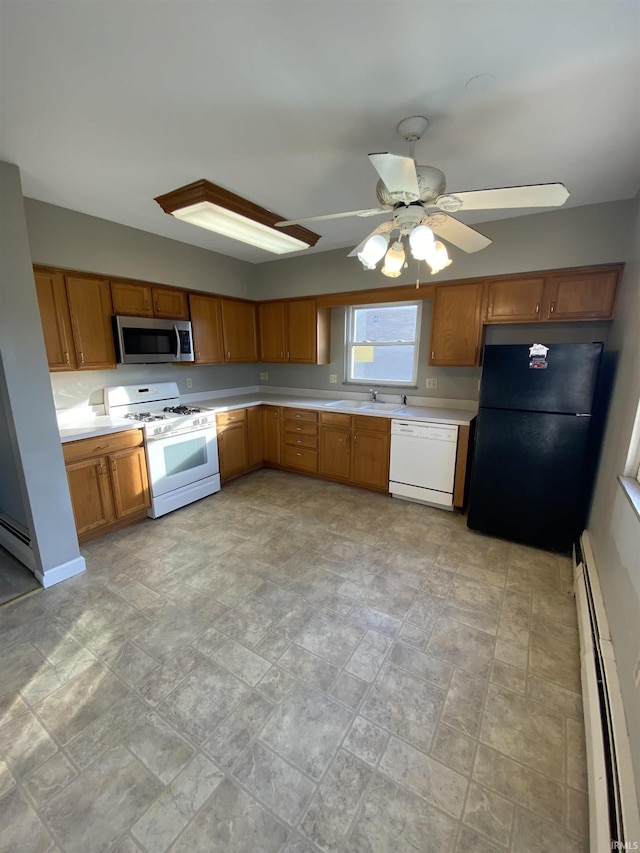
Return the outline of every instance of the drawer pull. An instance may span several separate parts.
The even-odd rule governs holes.
[[[303,416],[299,413],[298,413],[294,416],[298,419],[299,419]]]
[[[550,313],[552,313],[555,311],[556,303],[554,302],[552,302],[550,306]]]
[[[99,445],[94,448],[95,451],[100,451],[108,449],[112,446],[108,443],[103,445]]]
[[[535,313],[536,315],[539,314],[540,307],[539,303],[536,303],[535,309]]]
[[[296,454],[297,457],[302,457],[303,454],[298,452]]]

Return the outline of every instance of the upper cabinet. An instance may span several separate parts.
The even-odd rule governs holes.
[[[330,356],[330,308],[318,308],[315,298],[258,303],[259,332],[260,340],[260,361],[271,363],[328,364]]]
[[[34,271],[38,299],[49,366],[51,371],[83,369],[107,369],[116,367],[111,322],[112,307],[110,286],[107,280],[92,276],[66,275],[59,271],[36,267]]]
[[[534,322],[539,321],[545,284],[545,276],[520,276],[511,278],[489,279],[486,284],[486,305],[485,322],[492,324],[522,322]]]
[[[433,301],[431,332],[431,343],[429,364],[435,366],[474,366],[479,364],[482,332],[482,309],[484,286],[483,280],[465,283],[436,285]]]
[[[549,278],[546,286],[542,320],[547,321],[563,321],[597,319],[611,319],[613,315],[619,275],[618,269],[598,270],[552,274]]]
[[[219,297],[190,293],[189,298],[194,345],[194,354],[195,362],[201,364],[219,364],[224,362],[223,338],[221,308],[221,301]]]
[[[148,284],[129,281],[111,281],[111,288],[114,314],[130,316],[157,317],[167,319],[189,319],[188,292],[179,289],[158,287]]]
[[[224,361],[229,363],[258,362],[257,345],[256,311],[254,302],[222,298],[220,299],[224,348]]]
[[[613,317],[618,281],[622,268],[621,264],[604,267],[597,267],[504,277],[487,280],[485,322],[489,324],[501,323],[606,320]]]

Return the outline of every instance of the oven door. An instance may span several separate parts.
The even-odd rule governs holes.
[[[147,445],[147,453],[151,490],[153,497],[159,496],[217,474],[219,469],[216,429],[215,425],[209,428],[148,440]]]

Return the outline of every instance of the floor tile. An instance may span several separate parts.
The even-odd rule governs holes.
[[[332,851],[338,849],[346,833],[371,776],[372,769],[348,751],[340,750],[334,759],[312,801],[301,825],[302,830],[321,850]]]
[[[52,848],[52,840],[36,813],[17,787],[0,797],[0,813],[3,817],[0,823],[0,849],[8,851],[17,851],[28,850],[32,853],[44,853]]]
[[[214,850],[218,853],[245,853],[259,850],[263,853],[278,853],[287,836],[286,826],[275,819],[258,803],[230,781],[225,779],[217,787],[207,803],[206,808],[202,808],[172,847],[172,853],[192,853],[197,850]]]
[[[319,779],[328,765],[352,718],[352,713],[342,706],[316,690],[303,685],[297,685],[274,712],[260,733],[261,740],[315,779]],[[291,739],[290,732],[296,732],[296,737]]]

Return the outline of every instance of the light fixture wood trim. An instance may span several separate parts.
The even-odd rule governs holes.
[[[310,246],[314,246],[321,236],[299,225],[285,226],[276,228],[275,224],[284,218],[280,215],[275,213],[206,180],[202,179],[188,185],[159,196],[154,199],[167,214],[171,214],[175,211],[186,207],[204,202],[209,202],[262,225],[272,228],[275,232],[283,234],[302,241]]]

